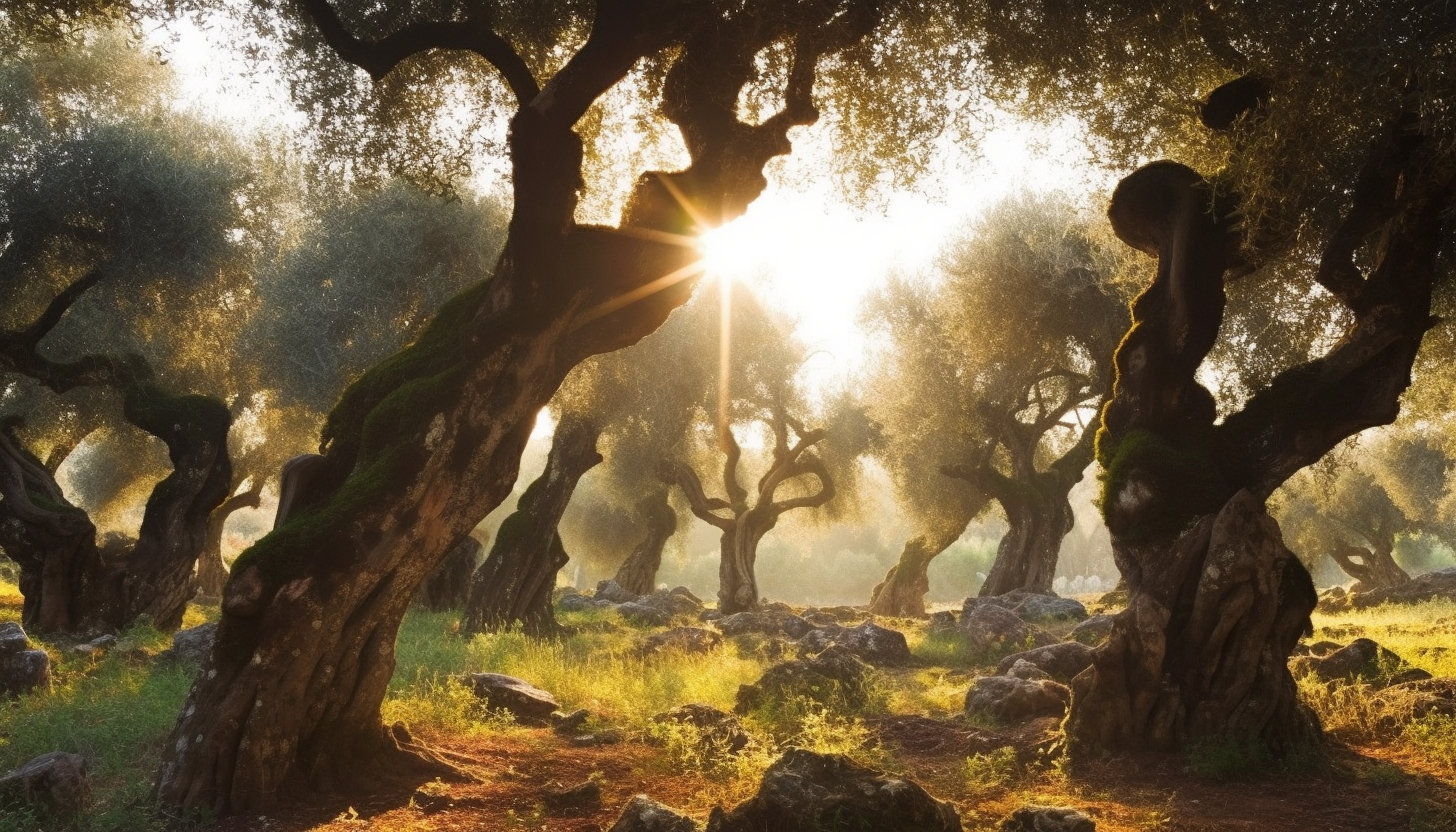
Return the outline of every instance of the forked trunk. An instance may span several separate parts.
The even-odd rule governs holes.
[[[665,545],[677,529],[677,515],[668,501],[668,492],[663,490],[651,494],[638,505],[638,512],[646,529],[645,536],[620,566],[614,578],[615,582],[624,589],[639,596],[650,594],[656,588],[656,575],[660,566]]]
[[[441,612],[463,608],[468,596],[472,577],[480,565],[484,551],[480,542],[472,535],[468,535],[449,550],[445,558],[421,587],[415,599],[417,605],[431,612]]]
[[[1040,475],[1013,498],[1000,500],[1008,522],[1008,530],[999,543],[995,561],[979,592],[982,597],[1000,595],[1019,589],[1042,593],[1051,591],[1062,541],[1073,527],[1074,517],[1068,496],[1072,484],[1044,482],[1045,475]]]
[[[544,472],[523,493],[516,509],[500,526],[490,553],[472,578],[461,627],[463,633],[495,632],[519,624],[530,637],[554,636],[558,629],[551,602],[558,571],[569,561],[558,532],[560,520],[582,475],[603,460],[595,448],[599,431],[594,425],[576,420],[565,420],[557,427]]]
[[[720,587],[718,591],[718,610],[725,615],[756,609],[761,600],[756,581],[755,565],[758,544],[770,528],[761,528],[750,520],[751,515],[746,515],[735,524],[732,529],[723,533],[720,542]]]
[[[1410,576],[1394,559],[1392,546],[1381,545],[1370,548],[1352,546],[1331,551],[1330,555],[1345,573],[1357,580],[1357,589],[1390,588],[1412,581]]]
[[[155,486],[147,503],[136,543],[127,552],[102,554],[97,547],[94,528],[83,512],[67,502],[49,470],[22,448],[12,432],[0,439],[0,495],[0,542],[22,568],[21,588],[26,597],[22,618],[37,631],[86,633],[121,630],[145,614],[159,630],[176,629],[195,590],[194,573],[198,557],[206,543],[208,516],[224,497],[232,474],[225,444],[231,418],[221,402],[201,396],[170,396],[148,384],[137,384],[127,391],[124,411],[128,421],[166,442],[174,471]]]
[[[1285,546],[1263,503],[1282,482],[1361,429],[1394,421],[1428,318],[1441,219],[1452,195],[1451,174],[1431,175],[1420,137],[1402,114],[1372,147],[1347,215],[1325,250],[1317,279],[1352,311],[1353,326],[1324,356],[1282,373],[1217,425],[1214,398],[1196,381],[1196,372],[1217,338],[1224,307],[1223,276],[1238,245],[1230,207],[1193,170],[1167,161],[1145,166],[1122,181],[1113,196],[1108,216],[1122,241],[1159,257],[1158,277],[1133,305],[1133,326],[1116,352],[1117,382],[1098,437],[1098,457],[1104,470],[1102,508],[1130,601],[1088,670],[1076,677],[1065,731],[1074,759],[1108,750],[1172,749],[1200,739],[1260,743],[1279,753],[1319,735],[1318,723],[1299,699],[1286,663],[1317,601],[1310,575]],[[1379,237],[1368,274],[1354,263],[1355,252]]]
[[[235,512],[244,508],[258,508],[261,502],[261,484],[227,498],[209,517],[206,545],[199,556],[197,566],[197,591],[200,596],[214,599],[220,598],[228,573],[222,554],[222,544],[226,522]]]
[[[928,567],[931,561],[956,541],[964,530],[964,525],[955,534],[919,535],[907,541],[897,564],[891,567],[882,581],[874,587],[868,610],[873,614],[887,616],[925,618],[926,614],[924,599],[929,590]]]

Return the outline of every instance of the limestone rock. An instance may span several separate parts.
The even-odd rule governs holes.
[[[547,810],[557,814],[571,812],[595,810],[601,806],[601,790],[599,784],[591,779],[575,786],[564,788],[548,788],[542,794],[542,803]]]
[[[668,807],[651,799],[645,795],[639,794],[630,799],[608,832],[698,832],[699,827],[696,822]]]
[[[637,601],[632,601],[614,605],[614,609],[628,621],[635,624],[649,626],[665,626],[671,623],[672,614],[657,607]]]
[[[1095,832],[1095,824],[1090,817],[1075,809],[1063,807],[1027,806],[1016,810],[1001,822],[998,828],[1003,832]]]
[[[34,805],[39,805],[62,817],[70,817],[84,810],[91,796],[87,763],[80,755],[55,750],[33,758],[17,769],[0,776],[0,799]]]
[[[911,663],[912,657],[904,634],[881,626],[871,621],[866,621],[853,628],[833,624],[810,631],[800,639],[800,655],[805,656],[811,653],[818,653],[831,646],[842,647],[869,664],[882,667],[902,666]]]
[[[1052,676],[1036,665],[1024,659],[1018,658],[1008,667],[999,674],[1030,681],[1051,680]]]
[[[939,611],[930,614],[927,626],[927,633],[936,634],[956,631],[958,625],[955,613],[951,611]]]
[[[218,625],[214,622],[200,625],[174,633],[172,647],[158,655],[158,660],[200,666],[206,662],[211,653]]]
[[[1024,621],[1010,610],[996,604],[979,604],[968,606],[961,616],[960,628],[974,648],[984,651],[1018,651],[1057,643],[1057,639],[1045,631]]]
[[[739,686],[735,711],[744,715],[771,700],[778,700],[794,696],[805,696],[824,703],[838,694],[850,705],[860,704],[864,698],[867,667],[849,652],[837,647],[831,647],[816,656],[781,663],[773,666],[755,684]]]
[[[0,696],[17,696],[47,685],[50,680],[50,663],[48,654],[44,650],[34,649],[21,626],[13,621],[0,624]]]
[[[643,656],[674,652],[690,654],[704,654],[718,648],[722,643],[722,636],[716,631],[698,627],[675,627],[668,630],[648,636],[641,642],[637,649],[638,653]]]
[[[1068,682],[1079,673],[1091,665],[1095,649],[1079,642],[1072,641],[1058,643],[1013,654],[1003,659],[998,668],[998,674],[1006,675],[1017,661],[1025,661],[1041,669],[1059,682]]]
[[[977,679],[967,693],[965,707],[966,713],[988,717],[1004,723],[1015,723],[1039,717],[1059,717],[1064,714],[1070,699],[1070,691],[1066,686],[1047,680],[1032,681],[1009,676],[993,676]]]
[[[761,610],[748,611],[725,616],[714,620],[713,624],[725,635],[732,636],[749,633],[760,633],[768,635],[781,635],[797,641],[815,627],[794,613],[776,608],[766,608]]]
[[[478,698],[483,699],[487,708],[508,710],[520,721],[531,723],[544,723],[559,706],[557,700],[551,694],[517,678],[495,673],[473,673],[466,675],[465,680]]]
[[[1088,618],[1073,628],[1069,635],[1071,639],[1094,647],[1100,644],[1110,636],[1113,625],[1113,615],[1100,614]]]
[[[1291,662],[1291,671],[1297,676],[1313,673],[1319,679],[1326,682],[1344,681],[1349,682],[1359,678],[1369,681],[1388,682],[1388,676],[1406,664],[1398,655],[1367,638],[1358,638],[1346,646],[1322,657],[1314,656],[1298,657]]]
[[[710,705],[695,703],[689,703],[652,717],[654,722],[690,725],[699,730],[704,746],[712,750],[719,750],[731,754],[739,752],[748,745],[750,738],[736,717]]]
[[[594,597],[599,600],[604,600],[615,604],[619,604],[637,601],[639,597],[622,587],[613,580],[600,581],[596,588]]]
[[[879,832],[960,832],[962,825],[952,805],[935,799],[913,781],[891,777],[858,765],[843,756],[820,754],[802,749],[791,749],[767,769],[755,796],[727,813],[716,808],[709,819],[708,832],[762,832],[766,830],[817,830],[821,832],[849,832],[853,830],[875,830]]]

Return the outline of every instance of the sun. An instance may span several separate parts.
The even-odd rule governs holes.
[[[766,249],[772,247],[774,241],[761,233],[753,223],[737,220],[699,234],[698,245],[705,272],[708,276],[726,280],[744,279],[767,262],[774,260],[774,252]]]

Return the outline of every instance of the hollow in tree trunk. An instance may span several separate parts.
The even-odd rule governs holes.
[[[668,502],[668,492],[664,489],[648,495],[638,506],[638,513],[646,530],[643,538],[619,567],[614,579],[617,584],[627,591],[640,596],[650,594],[656,588],[656,575],[660,566],[665,545],[677,529],[677,514]]]
[[[726,615],[757,608],[760,598],[754,574],[758,544],[787,510],[821,506],[834,496],[834,484],[824,463],[811,449],[827,435],[824,430],[808,430],[780,409],[776,409],[770,422],[776,439],[769,468],[759,481],[754,504],[748,504],[748,491],[739,481],[738,463],[742,452],[727,424],[719,426],[719,446],[725,457],[722,480],[727,498],[708,498],[694,469],[682,462],[665,464],[662,478],[682,489],[695,516],[720,529],[720,587],[718,593],[718,610]],[[817,478],[819,489],[802,497],[775,500],[776,490],[787,481],[800,477]],[[791,445],[789,438],[789,428],[796,434]]]
[[[258,508],[261,502],[262,483],[258,482],[245,491],[237,493],[227,498],[212,513],[208,520],[207,541],[197,561],[197,591],[199,595],[210,598],[219,598],[227,578],[228,570],[222,556],[222,542],[226,523],[233,513],[244,508]]]
[[[484,548],[475,536],[467,535],[449,551],[445,558],[420,588],[414,603],[429,611],[440,612],[463,608],[468,596],[472,577],[481,563]]]
[[[1102,508],[1130,601],[1088,670],[1076,678],[1066,729],[1074,758],[1107,750],[1173,749],[1203,738],[1258,742],[1278,752],[1318,736],[1318,724],[1298,696],[1286,664],[1317,600],[1310,576],[1285,546],[1263,503],[1280,483],[1361,429],[1393,421],[1422,335],[1430,326],[1429,307],[1441,212],[1450,202],[1451,180],[1427,173],[1420,133],[1400,127],[1405,115],[1372,148],[1349,210],[1324,252],[1317,278],[1351,310],[1355,323],[1326,355],[1284,372],[1216,426],[1214,400],[1194,376],[1218,334],[1224,306],[1223,276],[1239,243],[1231,227],[1232,208],[1190,169],[1170,162],[1151,163],[1122,181],[1108,211],[1120,239],[1159,258],[1158,277],[1133,305],[1133,326],[1116,353],[1117,382],[1098,437],[1098,456],[1105,470]],[[1355,267],[1354,253],[1376,236],[1384,241],[1367,273]]]
[[[226,584],[216,641],[164,749],[154,795],[164,807],[206,807],[218,816],[262,809],[293,794],[334,786],[374,784],[386,772],[438,775],[441,760],[381,720],[380,707],[394,667],[395,636],[410,599],[450,549],[510,493],[535,418],[571,368],[588,356],[628,346],[653,331],[695,286],[697,251],[687,240],[700,220],[717,225],[740,215],[764,189],[763,165],[789,150],[787,130],[817,119],[811,96],[814,68],[823,57],[858,42],[878,18],[872,3],[845,13],[798,3],[771,4],[721,15],[692,4],[645,8],[600,2],[587,40],[543,88],[507,42],[477,18],[408,28],[409,37],[372,42],[355,38],[325,0],[300,1],[333,50],[379,79],[410,54],[467,42],[504,76],[519,105],[508,138],[515,201],[507,240],[493,276],[447,302],[414,344],[368,371],[347,390],[326,421],[321,452],[285,521],[239,557]],[[598,98],[629,73],[638,60],[674,47],[663,89],[663,114],[680,127],[692,163],[685,171],[644,174],[635,185],[618,229],[579,225],[573,219],[582,182],[583,144],[572,128]],[[735,121],[733,103],[754,72],[753,55],[783,40],[796,44],[782,111],[755,126]]]
[[[543,473],[531,483],[518,501],[517,509],[502,522],[488,556],[472,577],[461,626],[463,633],[495,632],[519,624],[527,635],[544,638],[558,633],[552,603],[557,573],[569,561],[558,532],[560,520],[582,475],[603,460],[595,447],[600,431],[594,424],[575,419],[564,419],[556,431]]]

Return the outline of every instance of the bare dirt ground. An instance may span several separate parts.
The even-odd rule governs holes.
[[[880,732],[902,773],[922,782],[932,793],[956,803],[967,830],[990,830],[1013,809],[1028,803],[1076,806],[1095,819],[1099,831],[1166,830],[1170,832],[1411,832],[1456,830],[1456,788],[1397,759],[1382,759],[1378,750],[1359,750],[1332,744],[1324,756],[1293,771],[1276,771],[1226,783],[1192,775],[1181,755],[1124,756],[1082,766],[1070,774],[1051,769],[1024,776],[1006,787],[977,794],[967,792],[964,758],[980,744],[974,729],[947,732],[939,743],[931,724],[919,731]],[[546,832],[601,832],[611,826],[624,802],[641,792],[673,807],[694,807],[719,785],[698,772],[674,771],[661,748],[635,742],[581,749],[544,730],[466,740],[433,737],[434,744],[475,761],[465,767],[476,781],[434,783],[417,793],[418,782],[390,782],[364,794],[340,795],[268,815],[232,818],[216,827],[221,832],[283,832],[365,830],[426,830],[430,832],[493,832],[497,830],[542,830]],[[600,782],[601,808],[552,814],[542,808],[542,795],[549,788],[576,785],[590,778]]]

